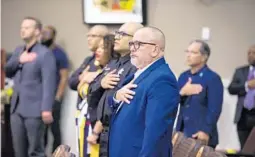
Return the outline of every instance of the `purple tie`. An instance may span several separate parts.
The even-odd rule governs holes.
[[[249,110],[253,109],[255,106],[255,89],[248,89],[247,93],[244,100],[244,107]],[[254,79],[255,67],[253,69],[249,71],[248,80],[248,81]]]

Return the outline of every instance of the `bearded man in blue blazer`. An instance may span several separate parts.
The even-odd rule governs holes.
[[[179,93],[176,79],[169,67],[164,58],[165,40],[165,36],[159,29],[152,27],[145,27],[138,30],[129,44],[131,52],[131,61],[138,69],[134,75],[127,77],[127,78],[121,89],[116,92],[114,98],[109,100],[114,111],[110,128],[109,143],[109,157],[172,157],[172,147],[171,140],[173,127],[179,101]]]

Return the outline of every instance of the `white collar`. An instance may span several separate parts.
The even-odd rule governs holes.
[[[138,78],[142,73],[146,70],[153,64],[157,61],[163,57],[160,57],[160,58],[154,61],[145,67],[141,69],[138,69],[134,75],[134,79]]]

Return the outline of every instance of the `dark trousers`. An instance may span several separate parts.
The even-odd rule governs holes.
[[[254,126],[255,126],[255,109],[254,109],[250,111],[249,111],[244,108],[242,112],[241,118],[240,119],[238,123],[237,124],[237,128],[240,144],[241,145],[241,149],[243,149],[245,143]]]
[[[49,128],[52,133],[53,135],[53,147],[52,151],[53,153],[55,149],[60,145],[61,145],[61,136],[60,125],[61,109],[61,102],[57,101],[55,101],[53,108],[53,119],[54,119],[53,123],[47,126],[46,125],[45,137],[44,135],[45,139],[45,147],[48,143],[48,130]]]
[[[45,126],[41,118],[41,117],[36,118],[32,117],[24,117],[17,113],[13,113],[12,115],[11,113],[11,128],[12,134],[13,144],[15,155],[17,157],[45,157],[45,155],[44,138],[43,138],[45,130]]]

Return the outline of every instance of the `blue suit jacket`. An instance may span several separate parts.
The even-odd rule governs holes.
[[[139,86],[134,90],[136,93],[130,104],[123,104],[119,111],[113,115],[112,122],[110,126],[109,145],[109,157],[172,157],[172,145],[171,143],[172,131],[179,101],[179,96],[177,82],[174,75],[163,58],[155,62],[138,77],[134,83]]]
[[[196,84],[200,84],[203,88],[202,92],[198,94],[187,97],[181,97],[180,109],[176,129],[178,131],[183,131],[186,136],[190,137],[199,131],[202,131],[206,133],[210,136],[209,145],[212,146],[216,146],[218,143],[218,138],[217,123],[222,109],[223,97],[223,85],[220,76],[205,65],[201,70],[194,74],[191,74],[189,70],[181,74],[178,81],[179,86],[180,90],[187,82],[189,77],[193,78],[192,79],[192,83]]]
[[[34,61],[23,64],[19,64],[19,58],[24,50],[24,45],[17,48],[11,57],[8,61],[5,68],[7,77],[14,79],[14,92],[12,96],[11,105],[11,112],[15,111],[25,117],[40,117],[42,111],[51,111],[55,99],[56,85],[56,63],[55,58],[53,54],[49,49],[42,45],[37,42],[31,49],[30,51],[36,53],[38,57]]]

